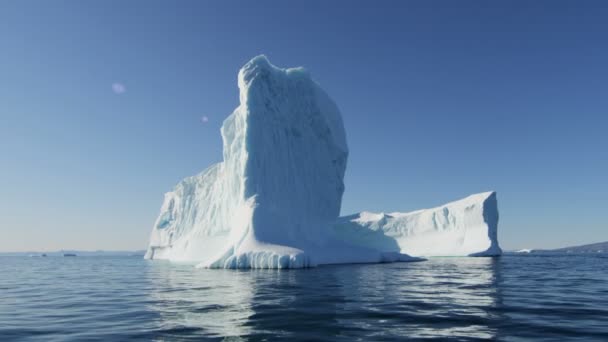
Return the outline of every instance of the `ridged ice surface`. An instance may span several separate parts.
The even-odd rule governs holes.
[[[337,233],[341,238],[354,244],[367,246],[384,251],[391,251],[405,253],[415,256],[492,256],[501,254],[497,236],[498,215],[496,193],[488,192],[474,195],[433,209],[421,210],[409,213],[375,213],[365,212],[340,218],[335,227]]]
[[[224,122],[221,130],[223,142],[223,161],[210,167],[198,175],[184,179],[170,192],[166,194],[160,213],[152,232],[146,258],[193,262],[204,268],[302,268],[323,264],[388,262],[421,260],[407,255],[447,255],[496,254],[500,252],[496,239],[497,212],[494,195],[483,194],[436,209],[408,214],[380,214],[362,213],[352,217],[339,219],[348,151],[341,115],[336,105],[304,69],[282,69],[275,67],[263,56],[258,56],[246,64],[237,75],[241,103]]]
[[[172,192],[167,193],[151,236],[147,258],[197,262],[200,267],[219,268],[299,268],[331,263],[403,261],[416,259],[397,253],[387,253],[362,246],[355,246],[335,238],[332,227],[339,215],[344,186],[343,181],[348,151],[340,112],[334,103],[302,68],[282,69],[272,66],[263,55],[250,60],[239,72],[240,104],[222,125],[223,160],[200,174],[181,181]]]

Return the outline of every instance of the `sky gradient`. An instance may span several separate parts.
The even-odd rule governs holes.
[[[480,191],[497,190],[500,211],[499,238],[503,249],[546,248],[608,240],[608,226],[604,215],[608,202],[608,3],[597,1],[457,1],[257,1],[9,1],[0,1],[0,178],[0,251],[79,249],[144,249],[165,193],[179,181],[221,160],[220,124],[238,104],[237,70],[252,57],[263,53],[278,67],[304,66],[336,102],[342,111],[350,149],[342,214],[360,211],[407,211],[436,206]]]

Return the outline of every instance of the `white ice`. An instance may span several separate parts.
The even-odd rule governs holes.
[[[185,179],[177,185],[174,191],[167,193],[158,219],[152,232],[147,258],[198,262],[201,267],[220,268],[297,268],[329,263],[398,261],[416,259],[397,253],[388,253],[346,243],[335,238],[332,227],[339,214],[344,186],[343,181],[348,152],[341,116],[335,104],[303,69],[280,69],[272,66],[263,55],[250,60],[239,72],[240,105],[225,121],[222,127],[224,147],[224,160],[196,176]]]
[[[341,115],[336,105],[303,68],[281,69],[274,66],[263,56],[257,56],[239,71],[240,104],[224,122],[221,130],[223,142],[223,161],[210,167],[198,175],[184,179],[170,192],[166,194],[159,216],[153,228],[146,258],[188,262],[196,262],[200,267],[217,268],[303,268],[322,264],[409,261],[421,260],[405,254],[407,248],[387,248],[384,244],[366,243],[357,237],[363,229],[374,225],[358,224],[338,218],[344,189],[343,179],[347,161],[348,151]],[[405,240],[394,238],[398,246],[412,246],[413,242],[399,243]],[[362,219],[373,219],[365,214],[361,214]],[[393,238],[389,231],[384,236]],[[465,218],[470,213],[462,211]],[[476,226],[467,229],[482,229]]]
[[[341,238],[354,244],[365,246],[388,252],[395,251],[416,256],[496,256],[502,253],[498,243],[497,234],[498,216],[496,192],[487,192],[478,194],[435,208],[406,213],[375,213],[365,212],[340,218],[335,226],[335,230]]]

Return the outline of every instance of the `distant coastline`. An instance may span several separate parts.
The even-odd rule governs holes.
[[[509,251],[508,253],[528,254],[531,253],[608,253],[608,241],[603,241],[605,242],[600,242],[582,245],[564,247],[553,249],[525,249],[514,251]]]

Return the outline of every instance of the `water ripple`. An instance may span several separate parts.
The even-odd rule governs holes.
[[[499,258],[436,258],[420,263],[329,266],[306,270],[262,270],[240,271],[196,269],[189,265],[147,261],[134,257],[108,257],[46,258],[0,257],[0,340],[5,341],[93,341],[101,340],[182,341],[208,339],[253,340],[402,340],[406,339],[505,340],[608,340],[608,260],[605,255],[565,256],[507,256]]]

